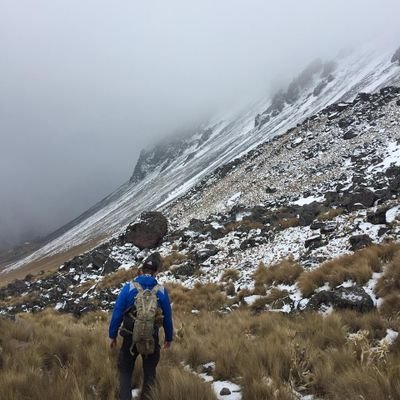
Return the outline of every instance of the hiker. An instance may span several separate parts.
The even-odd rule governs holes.
[[[155,277],[157,270],[161,267],[162,261],[159,253],[152,253],[144,262],[139,270],[139,274],[134,280],[123,287],[116,301],[109,328],[110,346],[112,350],[116,347],[118,330],[122,324],[120,331],[123,340],[118,359],[118,365],[120,381],[120,400],[131,400],[131,381],[136,359],[140,353],[143,360],[143,383],[141,399],[146,399],[156,376],[156,368],[160,358],[159,327],[163,326],[165,334],[164,348],[169,348],[173,339],[173,328],[171,307],[167,291],[163,286],[159,285]]]

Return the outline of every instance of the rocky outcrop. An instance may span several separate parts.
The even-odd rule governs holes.
[[[307,310],[318,311],[323,307],[327,308],[331,307],[335,309],[351,309],[362,312],[367,312],[375,308],[371,298],[362,287],[356,286],[347,288],[340,288],[328,291],[326,290],[321,291],[312,296],[306,307]]]
[[[145,212],[141,214],[139,221],[128,226],[125,233],[125,239],[126,241],[135,245],[140,249],[151,249],[157,247],[168,232],[168,222],[162,213],[153,211],[151,212]]]
[[[400,46],[396,51],[391,60],[392,63],[398,62],[399,66],[400,64]]]

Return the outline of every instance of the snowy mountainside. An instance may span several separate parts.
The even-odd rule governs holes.
[[[400,234],[400,87],[387,87],[374,94],[360,94],[352,102],[332,104],[287,133],[260,145],[227,168],[220,168],[163,211],[170,219],[170,231],[157,249],[166,260],[173,260],[159,276],[160,282],[177,283],[191,288],[200,283],[224,283],[224,275],[234,275],[233,294],[246,289],[249,293],[248,303],[254,300],[254,273],[260,264],[271,265],[289,257],[307,272],[338,256],[351,255],[355,251],[372,245],[398,241]],[[136,266],[153,250],[137,248],[125,233],[65,263],[54,274],[17,281],[0,290],[0,314],[39,310],[49,306],[65,312],[83,313],[92,309],[111,309],[120,287],[103,287],[101,282],[107,282],[108,276]],[[300,291],[297,284],[270,286],[287,292],[287,301],[279,311],[296,312],[312,306],[324,290],[356,300],[351,307],[379,307],[381,303],[375,289],[382,272],[375,272],[361,282],[347,280],[331,286],[322,283],[312,296]]]
[[[352,100],[358,92],[371,92],[399,80],[400,68],[392,59],[395,47],[386,51],[365,48],[338,59],[333,63],[314,63],[313,68],[308,68],[295,82],[299,87],[294,89],[292,84],[283,98],[261,101],[231,117],[212,122],[181,141],[178,146],[176,142],[170,146],[159,147],[152,151],[146,151],[142,153],[131,179],[117,190],[78,218],[49,237],[50,241],[40,249],[28,257],[8,266],[5,271],[16,268],[36,259],[61,252],[97,237],[110,237],[116,234],[144,210],[153,209],[164,209],[215,170],[237,159],[263,143],[285,132],[334,102]]]

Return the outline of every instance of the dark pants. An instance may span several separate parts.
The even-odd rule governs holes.
[[[120,400],[131,400],[131,381],[136,359],[138,355],[137,353],[131,354],[130,352],[130,348],[132,341],[132,337],[124,337],[118,360],[118,366],[120,377]],[[143,400],[147,399],[148,394],[156,376],[156,368],[160,358],[160,347],[158,343],[158,338],[157,336],[156,344],[156,348],[154,353],[146,356],[142,356],[143,364],[143,384],[141,398]]]

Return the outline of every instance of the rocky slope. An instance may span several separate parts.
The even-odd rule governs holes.
[[[327,107],[273,140],[255,147],[252,151],[212,172],[182,197],[164,208],[163,212],[169,220],[169,231],[160,244],[160,239],[166,233],[151,228],[164,225],[162,214],[145,214],[124,232],[90,252],[77,257],[66,263],[55,274],[37,279],[32,277],[14,283],[0,290],[1,313],[10,313],[28,310],[38,310],[48,306],[77,313],[99,308],[110,309],[120,285],[101,286],[107,277],[119,270],[129,269],[137,265],[152,251],[137,242],[131,232],[143,231],[170,265],[160,276],[161,281],[175,282],[190,287],[200,283],[224,283],[226,275],[233,274],[235,278],[231,281],[233,294],[246,289],[250,294],[254,287],[254,273],[260,263],[270,265],[289,257],[305,270],[310,270],[337,256],[348,254],[372,244],[399,240],[400,230],[400,87],[387,87],[374,94],[360,93],[352,102],[340,102]],[[355,299],[351,307],[360,304],[368,310],[379,303],[373,291],[380,274],[374,275],[360,286],[354,282],[343,282],[344,286],[324,288],[335,292],[340,299]],[[324,301],[305,295],[296,284],[276,286],[287,292],[288,301],[280,307],[281,311],[291,312],[312,306],[319,308]]]
[[[5,271],[19,267],[31,261],[67,250],[95,238],[116,236],[128,223],[146,209],[163,209],[218,168],[218,174],[224,174],[237,163],[241,163],[240,158],[247,153],[266,141],[280,135],[305,120],[311,128],[320,121],[308,118],[316,114],[333,102],[343,102],[352,100],[361,91],[370,92],[399,80],[400,69],[395,56],[395,48],[390,48],[386,51],[367,46],[352,53],[339,55],[334,61],[324,62],[318,60],[305,69],[285,90],[276,94],[273,99],[262,100],[239,112],[229,113],[212,121],[188,135],[176,140],[169,146],[164,145],[142,153],[131,179],[116,191],[72,222],[48,237],[47,244],[30,256],[16,263],[11,263]],[[303,126],[302,136],[304,143],[288,143],[294,147],[299,146],[291,152],[292,159],[299,151],[310,152],[310,157],[317,152],[329,153],[330,147],[318,149],[317,139],[305,140],[308,127]],[[288,163],[284,151],[281,155],[281,164],[274,166],[275,170],[263,175],[272,181],[270,185],[274,189],[273,176],[280,174]],[[256,189],[254,194],[241,193],[244,199],[254,205],[260,197],[260,189]],[[257,167],[252,168],[246,181],[252,182],[253,176],[257,175]],[[206,201],[216,202],[204,194],[204,209],[208,210]],[[283,182],[285,191],[290,193],[292,184]],[[323,179],[317,174],[312,174],[315,183]],[[178,205],[172,212],[172,216],[180,214]],[[308,170],[304,170],[302,179],[306,180]],[[183,220],[187,222],[191,217],[183,215]],[[199,211],[192,214],[206,216]],[[351,132],[346,131],[347,138],[351,136]],[[298,131],[294,130],[291,135],[297,135]],[[306,144],[310,144],[310,149],[305,149]],[[314,159],[314,168],[319,167]],[[182,203],[182,210],[188,207]],[[237,192],[241,191],[238,183]]]

